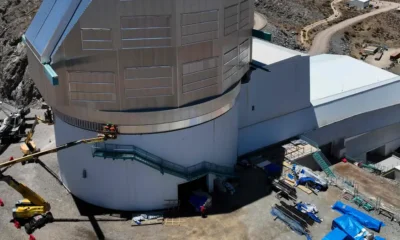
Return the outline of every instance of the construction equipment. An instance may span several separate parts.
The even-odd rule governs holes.
[[[323,177],[316,174],[310,169],[306,167],[294,164],[292,167],[292,171],[296,176],[296,184],[299,185],[299,184],[304,185],[308,184],[312,186],[314,188],[319,190],[328,188],[328,181]]]
[[[15,111],[11,110],[4,106],[4,105],[1,101],[0,103],[1,107],[0,109],[7,117],[5,118],[0,126],[0,139],[2,144],[6,144],[17,140],[21,138],[21,136],[25,134],[26,124],[26,116],[30,113],[30,109],[28,108],[22,108],[18,109]]]
[[[42,227],[53,220],[52,214],[50,212],[50,204],[43,199],[40,195],[36,193],[28,187],[21,183],[20,183],[10,176],[3,175],[3,171],[0,171],[0,181],[4,181],[11,187],[21,194],[25,199],[18,201],[13,209],[13,217],[14,221],[24,225],[26,233],[31,234],[36,229]],[[113,124],[108,124],[108,130],[105,132],[99,133],[97,137],[88,139],[83,139],[67,143],[63,145],[42,152],[38,152],[24,156],[20,158],[5,162],[0,164],[0,170],[7,167],[14,165],[17,163],[26,163],[35,162],[34,160],[42,156],[72,147],[83,143],[85,144],[89,144],[107,141],[109,139],[117,139],[117,129]]]
[[[355,196],[352,200],[352,202],[356,204],[357,206],[361,207],[367,211],[368,212],[369,212],[375,209],[374,206],[360,196]]]
[[[35,119],[33,124],[27,135],[24,141],[20,146],[21,151],[23,152],[24,156],[35,153],[40,151],[40,149],[36,147],[36,146],[32,139],[35,129],[36,125],[38,124],[38,120],[36,119]]]
[[[286,183],[285,181],[281,180],[276,180],[276,178],[273,182],[273,185],[276,190],[277,190],[277,195],[275,196],[279,199],[282,197],[293,200],[293,201],[297,201],[297,196],[296,189],[292,186]]]
[[[51,108],[48,107],[44,113],[44,118],[41,118],[37,116],[35,116],[37,120],[42,122],[43,123],[48,123],[46,124],[50,125],[54,124],[54,116],[52,111]]]

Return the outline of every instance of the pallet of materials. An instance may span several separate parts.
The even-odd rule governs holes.
[[[313,191],[302,185],[297,185],[296,187],[303,191],[304,192],[308,194],[311,194]],[[294,181],[291,179],[287,177],[284,180],[286,183],[293,187],[296,185]]]
[[[293,200],[297,200],[297,195],[296,190],[295,188],[284,181],[282,180],[277,180],[275,179],[273,183],[274,188],[278,191],[278,195],[286,195],[288,199],[289,198]]]
[[[308,229],[306,224],[302,221],[300,221],[296,218],[292,216],[293,215],[281,206],[277,205],[275,205],[271,210],[271,214],[277,218],[275,219],[279,219],[288,226],[294,231],[300,235],[305,235],[307,239],[307,240],[311,240],[311,237]]]
[[[306,224],[305,227],[308,225],[312,226],[313,225],[315,221],[306,213],[304,213],[297,208],[296,206],[290,205],[284,202],[285,201],[280,201],[280,206],[277,207],[284,211],[287,211],[287,213],[300,222],[304,222]]]

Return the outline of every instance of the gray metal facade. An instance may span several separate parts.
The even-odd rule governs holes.
[[[30,50],[29,57],[32,77],[46,101],[60,112],[78,119],[86,120],[88,115],[93,117],[90,121],[97,122],[109,121],[104,118],[95,118],[97,112],[112,113],[114,123],[121,125],[127,118],[123,112],[154,111],[191,106],[189,110],[175,112],[177,121],[188,120],[218,111],[231,105],[234,98],[221,102],[220,97],[232,89],[248,70],[252,49],[251,32],[253,21],[253,3],[249,0],[78,0],[69,1],[58,0],[44,0],[42,5],[26,34],[27,44]],[[49,63],[58,75],[59,85],[54,87],[43,75],[42,63]],[[162,110],[157,117],[158,123],[169,123],[169,117],[164,116]],[[196,103],[207,100],[214,103],[198,106]],[[132,122],[125,126],[139,126],[145,123]],[[203,123],[197,120],[190,122]]]

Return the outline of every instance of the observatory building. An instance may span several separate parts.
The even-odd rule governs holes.
[[[24,37],[28,50],[30,73],[43,97],[55,113],[55,131],[57,145],[78,139],[93,137],[103,124],[110,122],[118,126],[120,134],[117,140],[91,146],[80,146],[58,154],[61,179],[74,195],[88,202],[102,207],[124,210],[164,209],[166,200],[177,199],[179,185],[203,177],[210,184],[216,175],[231,176],[237,156],[238,122],[238,105],[236,101],[240,91],[240,81],[247,76],[252,50],[253,2],[246,0],[44,0]]]
[[[324,170],[330,165],[328,159],[339,160],[343,157],[364,163],[370,155],[386,155],[400,147],[400,76],[347,56],[325,54],[313,56],[278,46],[266,41],[270,35],[252,30],[254,8],[251,0],[44,0],[24,37],[28,52],[30,74],[45,100],[54,109],[56,145],[80,139],[94,137],[105,123],[117,124],[120,133],[117,139],[93,145],[82,145],[57,153],[62,181],[76,197],[95,205],[118,210],[141,210],[162,209],[178,202],[188,202],[191,191],[201,188],[213,191],[214,179],[235,176],[234,167],[238,157],[244,158],[270,147],[294,145],[306,141],[319,152],[311,155],[302,164]],[[269,161],[263,154],[261,160]]]

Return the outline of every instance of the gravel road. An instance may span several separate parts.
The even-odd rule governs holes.
[[[312,45],[309,52],[310,55],[316,55],[325,53],[329,51],[329,46],[332,36],[339,31],[343,29],[361,21],[372,16],[392,10],[400,7],[400,4],[389,2],[385,2],[381,1],[383,4],[381,8],[375,9],[371,12],[346,20],[335,25],[317,34],[313,41]]]

